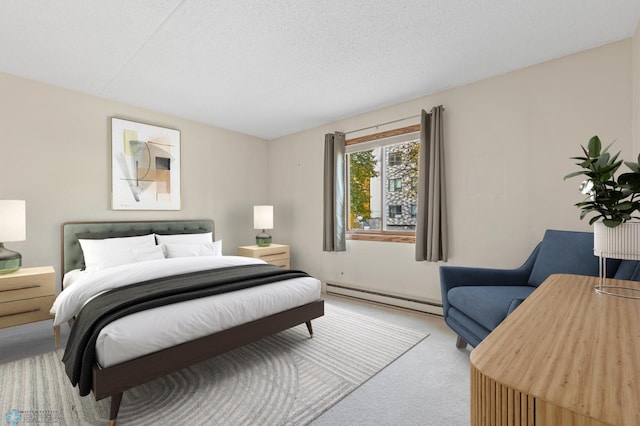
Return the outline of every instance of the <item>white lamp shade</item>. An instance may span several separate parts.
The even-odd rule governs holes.
[[[273,206],[267,205],[261,205],[257,206],[254,206],[254,229],[273,229]]]
[[[15,241],[22,241],[26,240],[26,215],[25,200],[0,200],[0,243]]]

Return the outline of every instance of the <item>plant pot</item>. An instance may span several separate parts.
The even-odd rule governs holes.
[[[614,228],[610,228],[606,226],[601,222],[594,223],[594,255],[606,258],[636,260],[640,260],[640,222],[626,222],[621,224]]]

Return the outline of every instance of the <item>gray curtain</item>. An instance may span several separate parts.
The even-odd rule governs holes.
[[[418,188],[416,236],[416,260],[434,262],[448,260],[448,238],[446,204],[445,177],[442,115],[443,109],[441,105],[433,108],[429,114],[422,110],[420,137],[420,145],[418,183]]]
[[[336,132],[335,134],[325,134],[324,173],[324,202],[323,251],[346,251],[345,232],[345,133]]]

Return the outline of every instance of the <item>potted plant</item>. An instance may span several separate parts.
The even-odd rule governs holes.
[[[576,163],[582,170],[565,175],[564,179],[582,175],[588,177],[580,185],[580,191],[588,196],[584,201],[574,204],[581,209],[580,220],[591,214],[595,214],[589,219],[589,224],[593,224],[601,219],[602,224],[609,228],[616,228],[621,224],[634,219],[640,219],[636,214],[640,212],[640,167],[638,162],[626,162],[619,159],[619,152],[612,156],[608,151],[610,145],[603,149],[599,136],[593,136],[589,141],[586,149],[581,147],[585,156],[571,158],[580,161]],[[616,173],[623,163],[631,170],[616,177]]]
[[[599,284],[593,288],[598,292],[621,297],[640,298],[640,296],[633,296],[618,294],[611,291],[623,289],[636,291],[640,289],[605,285],[607,274],[606,267],[608,258],[640,260],[640,222],[631,220],[640,218],[640,181],[640,155],[637,163],[620,161],[618,153],[612,156],[608,151],[610,145],[603,149],[599,136],[593,136],[589,141],[587,148],[582,147],[584,156],[571,158],[580,161],[576,163],[582,170],[565,175],[565,179],[582,175],[588,177],[580,185],[580,191],[588,197],[575,205],[581,209],[580,219],[592,214],[588,224],[594,224],[594,254],[600,257]],[[614,176],[623,163],[632,171]]]

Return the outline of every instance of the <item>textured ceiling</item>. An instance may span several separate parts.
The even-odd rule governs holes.
[[[1,0],[0,5],[0,71],[268,139],[310,128],[368,111],[632,36],[640,16],[640,0],[252,0]]]

